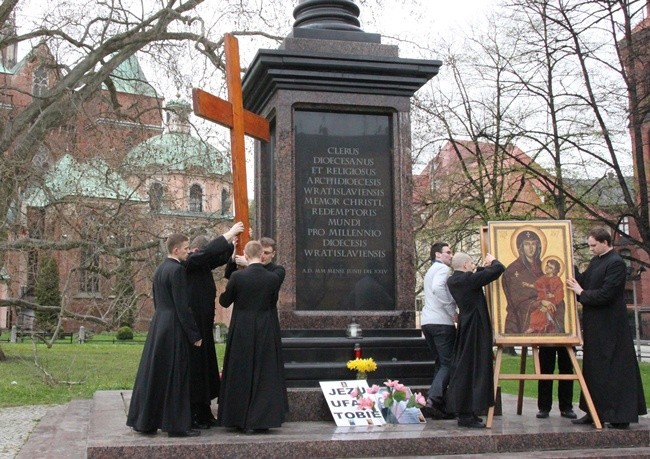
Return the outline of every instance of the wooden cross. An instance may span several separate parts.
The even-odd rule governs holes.
[[[250,227],[247,188],[245,153],[245,134],[267,143],[270,139],[270,129],[268,120],[244,109],[241,82],[238,40],[232,35],[227,33],[224,38],[226,65],[226,79],[228,91],[228,101],[219,98],[203,90],[194,88],[192,92],[194,113],[198,116],[224,126],[230,128],[233,186],[233,197],[235,209],[235,221],[242,221],[245,228],[239,237],[240,242],[237,247],[237,254],[242,255],[244,245],[249,241],[249,231]]]

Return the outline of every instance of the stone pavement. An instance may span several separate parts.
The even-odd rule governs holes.
[[[74,401],[47,413],[16,458],[139,458],[254,457],[258,458],[349,457],[419,457],[430,456],[462,458],[569,457],[624,457],[633,458],[650,457],[650,419],[645,418],[627,430],[603,429],[599,431],[589,426],[576,426],[553,410],[549,419],[535,419],[536,400],[526,398],[522,417],[515,414],[516,396],[503,395],[503,416],[495,418],[493,429],[459,429],[455,421],[428,421],[426,425],[407,425],[380,427],[336,427],[333,421],[287,422],[283,427],[261,435],[244,435],[230,429],[214,428],[203,432],[199,438],[169,438],[161,432],[154,436],[144,436],[131,431],[125,424],[125,409],[130,397],[130,391],[102,391],[96,393],[93,400]]]
[[[24,406],[4,408],[0,408],[0,459],[13,459],[26,441],[29,435],[40,420],[52,406],[39,405],[33,406]]]

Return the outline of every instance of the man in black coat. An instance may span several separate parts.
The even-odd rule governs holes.
[[[261,264],[262,246],[258,241],[250,241],[243,250],[248,263],[248,268],[232,273],[225,291],[219,297],[220,305],[227,307],[234,303],[224,361],[218,410],[218,420],[223,427],[234,427],[248,433],[281,426],[288,411],[288,401],[284,373],[284,360],[282,354],[280,329],[276,306],[280,284],[280,277]]]
[[[213,276],[212,270],[227,263],[233,252],[234,248],[230,241],[244,230],[243,223],[238,222],[228,231],[210,242],[206,236],[196,236],[190,246],[190,253],[185,263],[187,274],[189,293],[189,303],[204,344],[198,348],[193,348],[190,353],[191,408],[194,428],[205,429],[217,424],[211,410],[211,400],[219,396],[220,379],[213,332],[215,312],[216,287]]]
[[[449,290],[459,309],[458,324],[458,333],[453,354],[450,380],[446,395],[446,403],[447,411],[457,413],[459,427],[484,428],[486,424],[476,414],[486,411],[494,403],[493,358],[492,354],[493,340],[493,333],[487,304],[483,290],[484,286],[497,279],[506,268],[490,254],[485,255],[484,268],[474,271],[475,265],[470,256],[465,253],[459,252],[453,256],[451,264],[454,271],[447,281]]]
[[[138,432],[145,434],[154,434],[160,429],[167,432],[170,437],[198,436],[201,432],[191,429],[189,355],[191,346],[200,347],[202,343],[200,334],[189,308],[186,270],[181,263],[187,259],[189,245],[187,237],[181,234],[173,234],[167,240],[168,256],[155,271],[153,281],[153,296],[155,312],[150,325],[133,388],[126,424]]]
[[[629,325],[625,300],[626,265],[620,255],[613,250],[611,236],[605,228],[595,228],[589,232],[587,242],[590,250],[594,255],[586,271],[581,274],[576,270],[576,278],[567,280],[567,286],[578,295],[578,300],[583,306],[582,322],[583,332],[583,375],[600,420],[609,423],[609,427],[623,429],[628,428],[630,422],[638,422],[638,415],[647,413],[639,367],[635,354],[632,333]],[[576,424],[591,424],[593,421],[587,413],[584,417],[571,421]],[[579,406],[582,411],[589,412],[582,393]]]

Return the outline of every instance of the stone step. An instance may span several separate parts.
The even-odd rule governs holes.
[[[88,427],[93,405],[93,400],[74,400],[67,404],[51,408],[34,429],[16,457],[18,459],[57,459],[61,458],[72,459],[82,459],[86,457],[86,444],[88,436]]]
[[[347,368],[346,363],[334,362],[330,363],[320,362],[304,362],[300,363],[288,362],[285,366],[285,376],[288,387],[319,387],[319,381],[326,380],[346,380],[355,378],[355,374]],[[377,361],[378,369],[367,375],[369,384],[379,384],[388,379],[397,379],[402,383],[409,386],[424,386],[429,387],[434,369],[434,363],[430,361],[418,362],[410,362]]]
[[[418,457],[479,458],[528,457],[532,458],[617,457],[627,458],[650,457],[650,420],[644,417],[628,430],[603,429],[597,430],[588,426],[575,426],[555,412],[546,420],[535,419],[535,400],[525,399],[523,416],[514,415],[516,397],[504,394],[505,416],[495,418],[493,429],[462,429],[453,421],[429,421],[425,424],[376,427],[336,427],[333,421],[287,422],[279,429],[272,429],[268,434],[245,435],[231,429],[215,428],[203,431],[201,437],[185,438],[169,438],[162,431],[151,437],[135,433],[125,425],[127,407],[130,396],[130,391],[99,391],[92,401],[75,401],[55,409],[42,419],[19,454],[18,458],[76,458],[105,459],[129,457],[272,457],[295,458],[313,457],[398,458]]]
[[[481,454],[441,455],[437,455],[436,458],[441,459],[494,459],[509,458],[544,459],[596,458],[644,459],[650,458],[650,447],[628,448],[615,448],[589,449],[555,450],[533,451],[527,451],[524,456],[521,452],[511,453]],[[400,459],[412,459],[425,456],[410,456],[406,457],[400,456]]]

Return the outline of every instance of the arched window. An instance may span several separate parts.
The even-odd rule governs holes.
[[[230,195],[227,189],[223,188],[221,194],[221,215],[225,215],[229,213],[229,211],[231,203],[230,199]]]
[[[194,212],[202,212],[202,205],[203,193],[202,188],[199,184],[194,184],[190,187],[189,200],[189,211]]]
[[[34,69],[32,77],[32,81],[33,85],[32,92],[33,96],[38,97],[44,94],[48,87],[48,75],[45,66],[41,65]]]
[[[163,192],[164,192],[162,183],[155,182],[150,185],[149,191],[149,200],[150,210],[154,212],[160,212],[162,208],[163,196]]]

